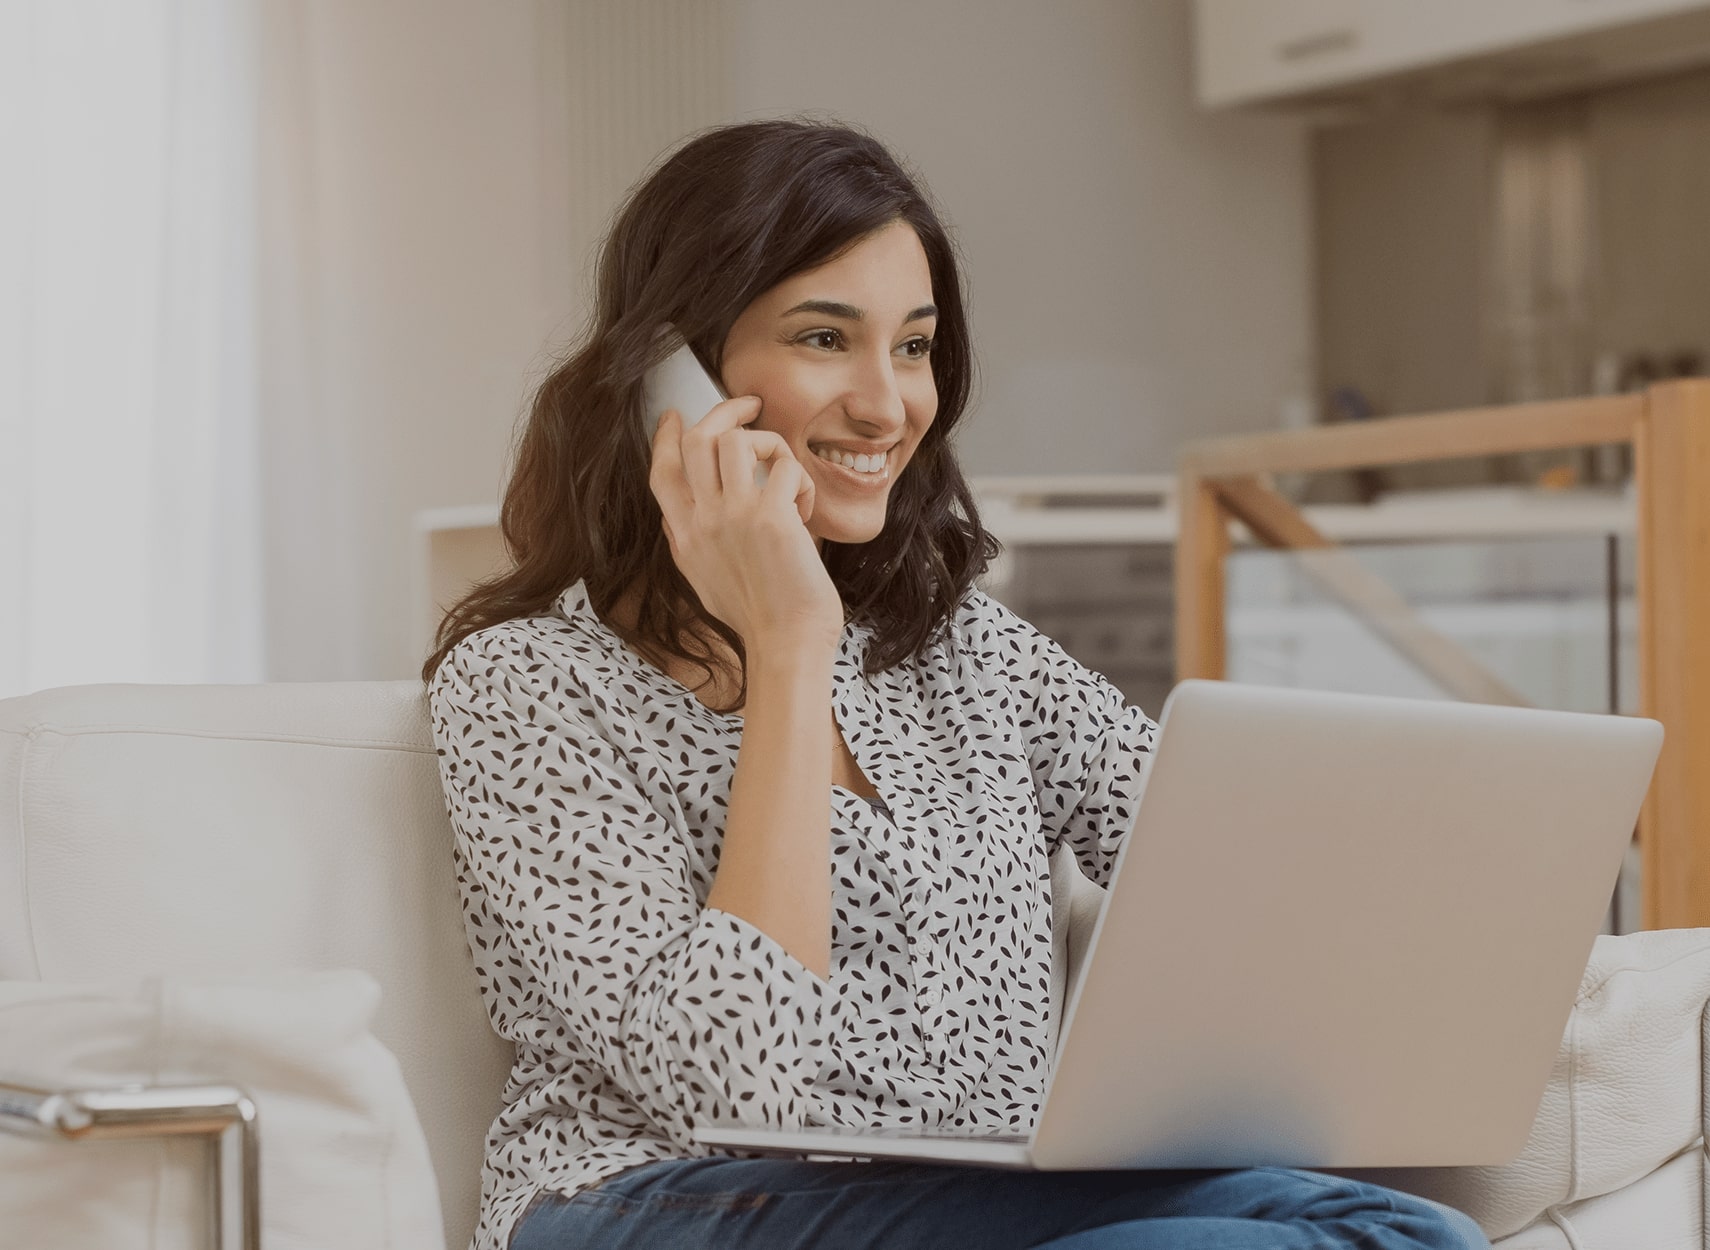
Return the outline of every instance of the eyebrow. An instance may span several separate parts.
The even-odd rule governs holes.
[[[864,319],[864,311],[851,305],[836,301],[811,299],[802,302],[785,311],[781,316],[788,316],[798,313],[807,312],[859,322]],[[939,315],[935,304],[927,304],[914,309],[905,319],[905,324],[918,320]]]

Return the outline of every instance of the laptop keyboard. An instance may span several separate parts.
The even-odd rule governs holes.
[[[1001,1144],[1027,1145],[1032,1141],[1030,1133],[972,1133],[965,1131],[935,1130],[909,1126],[887,1126],[856,1128],[837,1126],[809,1126],[800,1131],[817,1136],[906,1139],[913,1140],[959,1142],[987,1142]]]

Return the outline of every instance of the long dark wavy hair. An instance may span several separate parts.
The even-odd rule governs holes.
[[[873,628],[865,669],[875,674],[921,654],[940,638],[963,597],[1001,548],[984,529],[949,442],[972,390],[974,365],[956,251],[927,194],[878,139],[844,125],[781,119],[718,127],[692,136],[628,195],[599,253],[595,315],[587,331],[541,385],[521,434],[500,514],[500,529],[513,566],[476,584],[442,619],[421,676],[428,683],[451,647],[476,630],[516,618],[544,614],[568,585],[583,579],[591,606],[614,632],[656,664],[673,655],[715,676],[709,629],[743,658],[742,638],[706,610],[673,561],[649,479],[651,448],[643,424],[643,376],[668,350],[657,331],[670,322],[717,376],[728,331],[751,301],[789,277],[827,262],[872,233],[899,220],[913,227],[926,253],[938,318],[930,360],[939,403],[936,416],[891,491],[882,532],[863,544],[824,543],[823,560],[849,618]],[[641,596],[633,630],[611,619],[614,602],[639,581]],[[745,678],[731,710],[746,701]]]

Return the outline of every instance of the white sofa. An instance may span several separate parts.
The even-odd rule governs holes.
[[[467,952],[450,863],[450,838],[421,687],[408,682],[233,686],[104,685],[58,688],[0,702],[0,983],[70,983],[156,975],[257,975],[287,969],[365,969],[383,990],[372,1032],[394,1053],[430,1149],[448,1246],[464,1246],[474,1222],[481,1143],[508,1074],[509,1050],[490,1033]],[[1507,1250],[1704,1250],[1704,1005],[1710,997],[1710,930],[1601,938],[1528,1151],[1512,1166],[1383,1176],[1468,1209]],[[1059,994],[1103,894],[1074,872],[1072,859],[1056,865],[1059,876]],[[263,1105],[259,1132],[266,1159],[269,1117]],[[25,1073],[0,1071],[0,1081],[27,1083]]]

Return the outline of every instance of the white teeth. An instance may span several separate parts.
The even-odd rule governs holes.
[[[879,473],[885,468],[886,458],[885,454],[857,455],[833,448],[826,448],[814,451],[819,457],[861,473]]]

